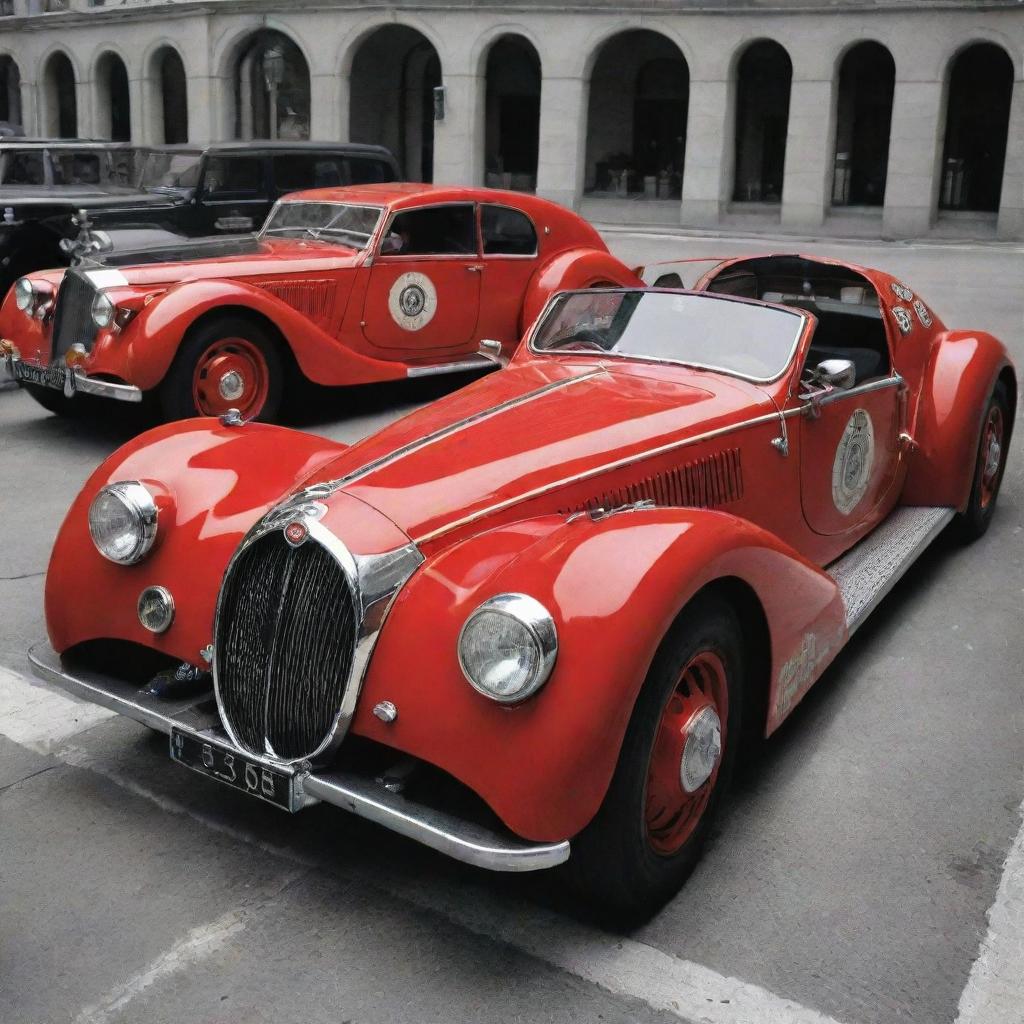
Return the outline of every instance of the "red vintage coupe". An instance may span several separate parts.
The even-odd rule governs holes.
[[[29,654],[41,676],[169,735],[172,759],[288,811],[326,800],[470,863],[508,872],[567,865],[606,911],[628,917],[649,910],[674,892],[694,863],[741,746],[777,729],[898,578],[947,524],[967,539],[984,533],[994,512],[1017,402],[1017,378],[1001,342],[983,331],[946,329],[927,302],[885,273],[820,259],[770,256],[729,261],[706,274],[696,290],[618,288],[566,291],[553,297],[507,367],[349,447],[274,426],[202,419],[159,427],[124,446],[91,476],[61,528],[45,582],[49,638]]]
[[[132,402],[153,393],[165,419],[221,414],[235,407],[245,419],[274,420],[288,379],[298,374],[320,385],[349,385],[493,367],[509,356],[522,333],[555,290],[641,282],[612,255],[592,226],[560,206],[526,195],[483,189],[387,184],[295,192],[276,204],[258,235],[193,242],[107,257],[102,262],[37,273],[17,281],[0,310],[0,364],[49,410],[62,412],[77,392]]]

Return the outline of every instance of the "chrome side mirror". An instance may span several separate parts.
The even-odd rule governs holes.
[[[819,382],[838,390],[847,390],[853,387],[856,381],[856,369],[854,364],[851,360],[838,358],[834,358],[821,361],[815,369],[815,376]]]

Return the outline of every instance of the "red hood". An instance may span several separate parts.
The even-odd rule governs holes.
[[[415,540],[497,506],[528,500],[570,478],[666,444],[771,410],[767,396],[753,385],[714,374],[676,369],[667,375],[633,364],[614,365],[543,357],[500,371],[399,421],[348,449],[306,483],[350,477],[344,489],[380,511]],[[552,497],[551,512],[558,508],[558,496]]]

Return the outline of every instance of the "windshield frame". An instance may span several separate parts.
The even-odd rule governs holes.
[[[760,385],[772,384],[781,380],[792,371],[798,353],[809,326],[814,323],[814,316],[805,311],[758,300],[688,289],[642,287],[620,287],[569,289],[560,291],[551,297],[529,333],[527,348],[532,355],[634,361],[659,365],[678,366],[725,375]],[[702,362],[623,352],[590,350],[567,351],[558,349],[538,349],[535,344],[538,335],[553,314],[560,299],[574,294],[625,294],[634,292],[686,295],[709,301],[738,303],[747,306],[757,306],[794,317],[800,327],[795,332],[785,363],[779,372],[769,377],[758,377],[725,367]]]
[[[307,232],[306,237],[293,237],[268,232],[268,227],[280,207],[287,206],[309,205],[350,207],[377,211],[377,220],[372,231],[368,234],[365,246],[360,247],[350,246],[342,246],[360,252],[369,251],[380,231],[381,225],[388,208],[384,205],[328,199],[301,199],[289,200],[284,198],[276,200],[256,236],[261,241],[272,240],[276,238],[294,241],[312,241],[324,244],[343,245],[332,237],[318,237]],[[281,230],[303,230],[297,227],[292,229],[279,229]]]

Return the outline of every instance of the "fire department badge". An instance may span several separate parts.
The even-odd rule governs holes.
[[[436,290],[428,277],[420,273],[411,272],[400,275],[390,289],[388,304],[391,315],[396,324],[404,330],[411,331],[420,330],[432,320],[437,308],[437,297]]]
[[[911,330],[913,326],[913,320],[909,311],[903,307],[899,306],[893,306],[892,312],[902,334],[908,334]]]
[[[858,409],[852,415],[839,442],[834,461],[832,477],[832,493],[835,506],[844,515],[849,515],[866,494],[874,459],[874,434],[872,421],[866,410]]]

